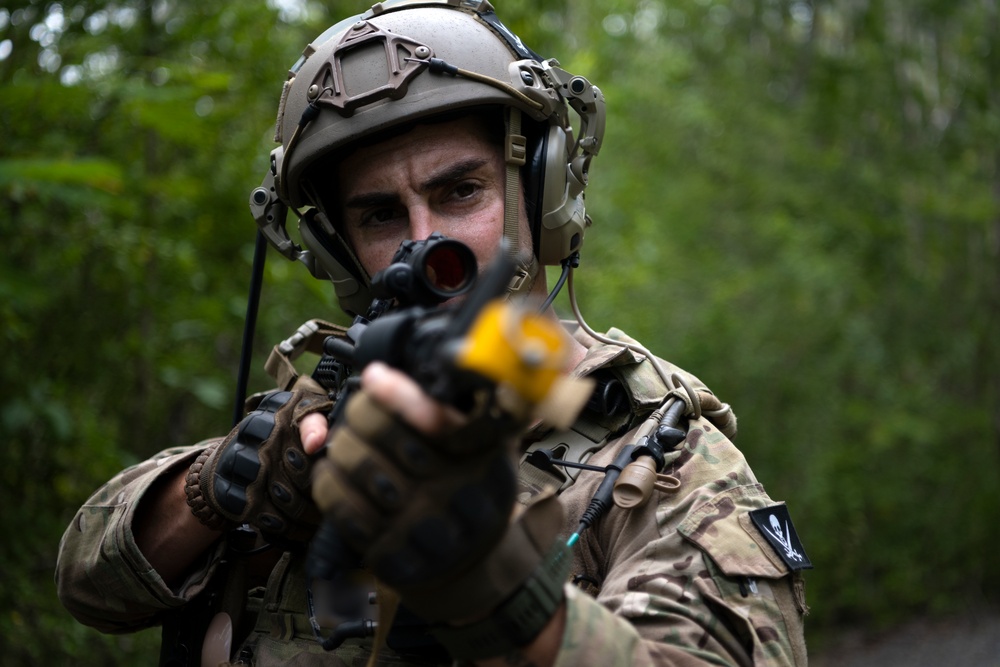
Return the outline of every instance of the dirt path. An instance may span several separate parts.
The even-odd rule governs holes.
[[[874,637],[866,637],[862,631],[850,631],[839,637],[839,648],[832,642],[822,650],[810,655],[810,667],[1000,667],[1000,611],[963,618],[930,621],[924,620],[915,621],[893,631]]]

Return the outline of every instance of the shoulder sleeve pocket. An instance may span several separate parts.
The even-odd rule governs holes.
[[[766,494],[760,484],[732,488],[712,498],[690,514],[678,528],[678,532],[696,545],[712,559],[724,575],[733,577],[746,576],[776,579],[787,575],[791,571],[753,524],[749,515],[749,511],[765,508],[776,504]]]
[[[802,618],[807,610],[799,567],[791,568],[777,550],[782,543],[772,544],[762,531],[769,530],[778,533],[770,518],[775,515],[782,527],[781,535],[795,534],[793,529],[784,527],[784,519],[787,515],[784,505],[771,500],[759,484],[731,488],[715,496],[688,515],[678,528],[678,532],[704,552],[710,577],[695,580],[695,586],[717,616],[743,646],[753,666],[771,667],[807,664]],[[796,536],[794,546],[801,548]]]

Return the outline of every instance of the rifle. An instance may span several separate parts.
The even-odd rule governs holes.
[[[423,242],[404,241],[389,267],[373,276],[372,289],[375,297],[365,317],[357,317],[344,336],[326,338],[323,355],[313,376],[336,401],[328,417],[331,429],[336,428],[349,396],[357,388],[356,374],[372,361],[381,361],[406,373],[431,397],[466,412],[475,407],[502,405],[505,411],[542,416],[552,423],[568,426],[590,394],[590,384],[568,378],[562,372],[568,350],[565,333],[557,323],[540,314],[504,301],[503,297],[516,269],[508,253],[502,251],[477,281],[475,256],[464,244],[435,233]],[[329,518],[322,523],[308,550],[307,575],[312,583],[326,582],[319,615],[310,589],[309,601],[314,633],[325,649],[332,650],[349,637],[373,636],[379,629],[379,621],[365,618],[359,601],[366,598],[351,577],[361,564]],[[334,634],[322,638],[317,617],[337,622]],[[398,617],[387,643],[398,649],[400,623]],[[379,607],[382,626],[392,618]],[[458,296],[465,298],[457,303],[440,305]]]

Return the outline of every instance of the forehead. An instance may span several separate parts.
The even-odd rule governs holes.
[[[444,122],[418,125],[402,134],[357,148],[341,160],[337,165],[336,178],[339,205],[358,196],[377,192],[387,195],[403,189],[423,190],[433,183],[444,184],[443,174],[459,169],[457,165],[481,163],[494,178],[499,178],[503,171],[502,148],[493,142],[490,133],[481,119],[472,116]]]

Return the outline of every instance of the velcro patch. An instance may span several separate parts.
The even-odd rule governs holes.
[[[813,565],[807,556],[793,525],[787,508],[783,503],[769,507],[748,512],[750,517],[756,527],[791,571],[813,569]]]

